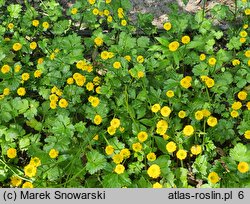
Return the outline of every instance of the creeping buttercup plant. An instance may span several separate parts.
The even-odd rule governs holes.
[[[234,8],[218,4],[210,12],[210,17],[202,10],[194,14],[179,11],[177,5],[172,5],[172,10],[163,26],[163,30],[159,30],[151,24],[153,14],[139,14],[137,21],[131,21],[127,13],[133,8],[129,0],[77,0],[66,12],[56,0],[45,0],[33,5],[25,0],[23,5],[10,3],[3,0],[0,3],[1,14],[0,19],[0,145],[0,186],[29,188],[36,187],[127,187],[131,188],[194,187],[250,187],[250,61],[249,36],[250,3],[246,0],[236,0]]]

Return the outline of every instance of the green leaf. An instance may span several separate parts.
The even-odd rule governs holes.
[[[82,133],[86,131],[86,126],[85,128],[86,123],[83,123],[81,120],[80,122],[75,124],[75,130],[80,133]]]
[[[58,21],[54,24],[53,29],[53,33],[56,35],[60,35],[64,33],[66,33],[67,29],[69,28],[70,22],[69,20],[61,20],[59,21]]]
[[[164,46],[168,46],[169,42],[168,39],[167,39],[163,37],[155,37],[155,38],[160,44]]]
[[[109,174],[105,174],[107,175],[103,176],[103,187],[106,188],[117,188],[126,187],[130,185],[131,185],[131,181],[126,173],[121,174],[119,175],[115,173],[111,173]]]
[[[228,43],[227,42],[226,46],[229,50],[233,50],[234,49],[239,50],[242,44],[240,41],[239,37],[232,37]]]
[[[138,47],[146,48],[150,45],[149,44],[150,41],[148,37],[143,37],[145,36],[141,37],[137,39],[137,43]]]
[[[202,177],[203,178],[205,178],[207,174],[207,172],[208,164],[207,159],[205,155],[199,155],[195,160],[195,161],[192,166],[193,170],[193,173],[198,175]]]
[[[165,140],[161,137],[155,136],[154,138],[157,145],[160,151],[161,150],[163,153],[167,153],[166,147],[167,141]]]
[[[87,158],[87,162],[88,161],[86,165],[86,169],[88,170],[90,174],[93,174],[102,169],[104,169],[107,164],[105,157],[97,151],[96,150],[92,150],[94,151],[89,152],[86,154]]]
[[[8,6],[7,9],[9,12],[11,17],[14,18],[19,18],[21,10],[22,10],[22,6],[18,4],[12,4]]]
[[[241,143],[237,143],[234,147],[234,148],[230,150],[230,157],[236,161],[240,162],[242,161],[246,162],[250,162],[250,151],[247,151],[247,147]]]
[[[30,143],[30,140],[28,136],[24,136],[26,137],[21,138],[19,142],[19,147],[21,150],[25,150],[29,147]]]
[[[181,168],[183,167],[179,168],[176,170],[176,177],[179,178],[179,179],[181,183],[177,186],[180,186],[184,188],[187,188],[188,187],[188,183],[187,178],[188,170],[185,168]]]

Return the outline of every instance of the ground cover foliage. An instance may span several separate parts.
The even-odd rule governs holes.
[[[126,14],[131,8],[130,0],[79,0],[65,11],[56,0],[40,1],[35,7],[26,0],[23,5],[0,0],[0,7],[0,69],[0,187],[115,187],[144,188],[179,187],[250,187],[250,175],[249,171],[250,157],[250,62],[249,35],[250,3],[245,0],[235,1],[235,8],[218,4],[210,12],[210,19],[202,9],[195,14],[179,12],[177,5],[172,3],[168,21],[164,23],[164,30],[160,31],[152,25],[153,14],[139,14],[137,22],[131,22]],[[226,24],[227,28],[219,26],[218,22]]]

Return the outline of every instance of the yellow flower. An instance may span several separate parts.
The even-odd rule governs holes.
[[[117,69],[121,68],[121,63],[117,61],[113,63],[113,66],[116,70]]]
[[[105,9],[103,12],[105,16],[109,16],[110,12],[109,10]]]
[[[94,3],[95,5],[96,0],[88,0],[89,4],[93,5]]]
[[[113,146],[109,145],[107,147],[106,145],[105,151],[107,155],[112,155],[114,151],[114,150]]]
[[[89,96],[88,100],[91,104],[93,107],[97,107],[99,105],[100,101],[98,97]]]
[[[38,64],[42,64],[44,60],[43,58],[39,58],[37,61]]]
[[[205,109],[204,110],[203,108],[202,113],[204,117],[209,117],[211,114],[209,110]]]
[[[34,166],[37,167],[41,165],[41,160],[37,157],[32,157],[29,164]]]
[[[14,24],[13,23],[9,23],[8,26],[8,27],[10,30],[14,28]]]
[[[250,60],[248,60],[248,66],[250,66]]]
[[[49,154],[50,158],[55,159],[57,156],[58,158],[59,152],[59,151],[55,149],[51,149],[49,152]]]
[[[213,117],[214,116],[209,116],[209,118],[207,120],[207,124],[212,127],[216,126],[218,122],[217,123],[217,118]]]
[[[95,135],[93,138],[93,140],[98,141],[99,137],[99,135]]]
[[[148,134],[144,131],[142,131],[138,133],[137,136],[138,140],[141,142],[143,142],[147,140],[148,136]]]
[[[244,38],[247,37],[248,33],[247,35],[247,32],[244,30],[240,32],[240,36]]]
[[[10,148],[7,150],[7,154],[8,158],[12,159],[16,157],[17,156],[17,152],[15,148]]]
[[[112,0],[106,0],[106,4],[110,4]]]
[[[118,164],[122,163],[123,159],[123,156],[120,154],[115,154],[112,158],[114,163]]]
[[[51,94],[49,97],[50,101],[54,101],[57,102],[58,100],[58,96],[55,94]]]
[[[205,82],[205,83],[208,88],[212,88],[214,85],[215,84],[213,79],[208,77]]]
[[[102,120],[102,117],[99,115],[95,115],[94,120],[94,124],[98,125],[101,124]]]
[[[67,79],[67,84],[72,85],[74,83],[74,79],[71,77]]]
[[[92,13],[95,15],[97,15],[101,12],[96,8],[95,7],[92,11]]]
[[[111,126],[115,128],[118,128],[120,125],[120,120],[117,118],[113,118],[110,123]]]
[[[110,24],[113,20],[113,17],[112,16],[108,16],[107,19],[107,20]]]
[[[32,25],[35,27],[38,27],[39,23],[39,20],[36,20],[36,19],[32,21]]]
[[[200,53],[200,57],[199,57],[201,61],[204,61],[206,59],[206,55],[202,53],[201,55]]]
[[[10,179],[12,180],[10,182],[13,187],[17,187],[21,185],[22,181],[22,179],[16,176],[12,176]]]
[[[250,109],[250,102],[247,102],[246,106],[248,109],[249,111]]]
[[[170,90],[166,92],[166,96],[170,98],[174,97],[174,92],[171,90]]]
[[[164,22],[163,28],[167,31],[169,31],[172,27],[172,26],[170,22],[166,22],[165,24]]]
[[[157,127],[156,132],[156,133],[160,135],[164,135],[166,132],[168,128],[168,124],[167,121],[163,120],[159,120],[161,121],[158,121],[156,127]]]
[[[92,82],[88,82],[86,85],[86,89],[89,91],[92,91],[94,88],[94,84]]]
[[[86,65],[87,64],[85,60],[80,60],[76,63],[76,67],[79,69],[84,69],[84,68]]]
[[[250,50],[248,50],[245,52],[245,56],[248,58],[250,58]]]
[[[213,57],[209,58],[209,62],[208,60],[209,65],[214,66],[216,64],[217,60]]]
[[[144,57],[140,55],[138,56],[137,57],[137,62],[139,63],[143,63],[144,61]]]
[[[200,145],[193,145],[191,148],[191,152],[193,155],[197,155],[201,153],[202,149]]]
[[[158,182],[157,182],[153,184],[153,188],[162,188],[162,185]]]
[[[238,117],[239,115],[238,111],[234,110],[232,111],[231,111],[230,115],[234,118]]]
[[[172,142],[168,142],[166,145],[166,150],[170,153],[174,152],[175,150],[176,152],[177,147],[175,142],[171,141]]]
[[[245,100],[247,97],[247,92],[245,91],[240,91],[237,96],[239,96],[237,97],[241,100]]]
[[[14,67],[14,71],[17,73],[21,70],[21,66],[18,64]]]
[[[240,65],[240,61],[238,59],[234,59],[232,62],[232,65],[235,66]]]
[[[249,166],[247,162],[239,162],[238,167],[237,165],[237,169],[240,171],[238,172],[245,173],[249,171]]]
[[[233,110],[237,110],[241,109],[242,105],[242,103],[238,101],[236,102],[234,102],[231,107],[232,107]]]
[[[101,59],[105,60],[109,59],[109,52],[107,51],[102,51],[101,54]]]
[[[156,160],[156,156],[155,153],[151,152],[147,154],[147,157],[148,161],[155,161]]]
[[[138,152],[142,150],[142,146],[139,142],[137,143],[132,144],[132,149],[136,152]]]
[[[97,86],[95,90],[97,94],[101,94],[101,87],[99,86],[98,87]]]
[[[190,86],[191,88],[191,85],[192,77],[190,81],[190,79],[187,75],[186,78],[185,76],[182,80],[181,78],[180,84],[182,87],[188,89]]]
[[[52,109],[56,109],[57,105],[56,101],[51,101],[50,104],[50,108]]]
[[[22,186],[22,188],[33,188],[33,184],[30,182],[25,182]]]
[[[107,128],[107,132],[110,134],[108,135],[114,135],[116,132],[116,128],[112,126],[110,126]]]
[[[194,131],[194,129],[192,125],[186,125],[183,130],[183,134],[186,136],[190,136],[193,135]]]
[[[127,24],[127,22],[124,18],[122,21],[121,19],[121,24],[122,26],[126,26]]]
[[[72,16],[73,15],[77,14],[78,10],[77,8],[72,8],[71,11]]]
[[[195,119],[198,120],[202,120],[203,118],[203,112],[202,111],[199,111],[195,112]]]
[[[118,14],[118,18],[122,19],[123,17],[124,19],[124,12],[123,8],[118,8],[117,12]]]
[[[22,79],[23,81],[27,81],[30,77],[29,73],[23,73],[22,75]]]
[[[161,112],[160,110],[162,116],[167,117],[170,115],[171,111],[171,109],[167,106],[165,106],[161,108]]]
[[[157,129],[158,128],[162,127],[167,129],[168,128],[168,124],[167,121],[163,120],[159,120],[161,121],[158,121],[156,127],[157,125]]]
[[[150,177],[155,179],[159,177],[161,173],[161,169],[160,168],[157,164],[154,164],[152,165],[148,168],[147,173]]]
[[[131,60],[131,56],[130,55],[126,55],[125,57],[124,55],[124,59],[126,59],[129,63]]]
[[[34,77],[37,78],[41,77],[42,72],[40,71],[42,70],[36,70],[34,73]]]
[[[169,50],[173,52],[177,50],[179,46],[179,43],[176,41],[172,42],[169,44]]]
[[[125,167],[123,165],[119,164],[117,165],[116,166],[114,170],[117,174],[121,174],[124,173],[125,169]]]
[[[37,167],[34,166],[30,164],[29,164],[25,166],[24,169],[25,176],[31,177],[30,178],[35,176],[37,172]]]
[[[151,107],[151,111],[155,113],[159,111],[161,108],[160,104],[155,104]]]
[[[17,94],[20,96],[24,96],[26,93],[26,91],[24,87],[21,87],[17,89]]]
[[[178,117],[183,119],[184,118],[186,117],[186,112],[182,110],[180,112],[179,110]]]
[[[102,46],[103,44],[103,39],[100,37],[96,37],[94,40],[95,44],[98,46]]]
[[[120,153],[123,157],[124,158],[129,158],[131,153],[130,154],[130,150],[126,148],[125,148],[121,150]]]
[[[44,29],[48,29],[50,25],[49,24],[48,22],[44,22],[43,21],[42,26]]]
[[[187,152],[185,150],[181,149],[177,151],[176,155],[178,159],[183,160],[187,157]]]
[[[188,44],[190,41],[190,37],[186,35],[187,36],[183,36],[181,40],[183,44]]]
[[[246,130],[248,131],[245,131],[244,136],[246,139],[250,139],[250,130]]]
[[[10,94],[10,89],[8,88],[4,88],[3,93],[4,96],[6,96]]]
[[[244,24],[243,27],[243,29],[247,29],[249,27],[248,24]],[[243,0],[245,1],[247,0]]]
[[[240,38],[240,42],[243,43],[247,42],[246,41],[246,38]]]
[[[37,44],[36,42],[35,42],[31,42],[30,45],[30,49],[34,50],[35,48],[36,50]]]
[[[59,106],[62,108],[66,108],[68,105],[68,103],[66,99],[60,99],[59,102]]]
[[[13,47],[12,47],[14,51],[18,51],[21,50],[22,46],[20,43],[14,43]]]
[[[144,75],[145,75],[143,71],[138,71],[137,73],[137,77],[140,78],[144,77]]]
[[[220,178],[216,172],[210,172],[208,176],[208,181],[212,183],[213,184],[217,184],[215,183],[219,182]]]

